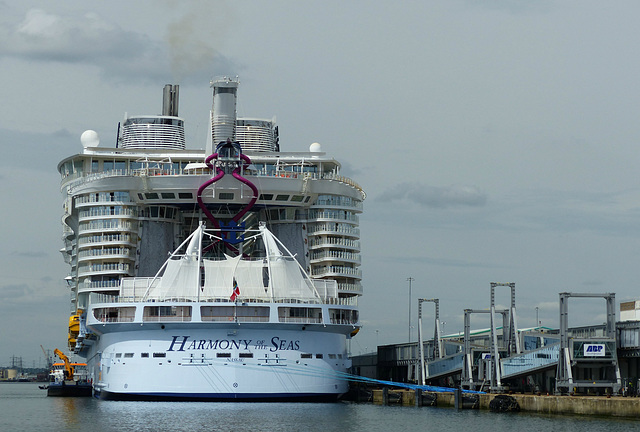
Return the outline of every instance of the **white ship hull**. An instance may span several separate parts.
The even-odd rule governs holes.
[[[346,374],[352,362],[347,358],[346,339],[355,326],[323,323],[210,323],[200,322],[160,323],[135,322],[125,323],[102,323],[94,319],[89,326],[96,334],[103,333],[90,345],[88,365],[93,377],[96,396],[104,399],[167,400],[335,400],[349,389]]]

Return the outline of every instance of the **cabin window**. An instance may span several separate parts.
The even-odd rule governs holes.
[[[191,306],[145,306],[143,316],[143,321],[179,321],[177,322],[191,321]]]
[[[158,352],[154,353],[153,352],[153,357],[156,358],[164,358],[166,357],[166,353],[162,352],[158,353]]]
[[[269,307],[255,306],[201,306],[201,316],[203,321],[222,321],[255,322],[268,322],[269,320],[270,311]]]
[[[231,354],[229,353],[217,353],[216,356],[218,358],[230,358],[231,356]]]
[[[289,195],[286,195],[280,194],[276,196],[276,201],[288,201],[289,197]]]
[[[273,198],[273,194],[260,194],[259,199],[259,200],[268,201],[272,200]]]
[[[239,353],[239,358],[253,358],[253,353]]]
[[[233,200],[234,198],[234,193],[222,192],[220,194],[219,192],[218,198],[221,200]]]
[[[280,322],[309,323],[322,323],[322,312],[321,308],[290,307],[278,307],[278,318]]]
[[[180,192],[178,194],[179,199],[193,199],[193,197],[192,193]]]
[[[175,198],[175,194],[174,193],[166,192],[162,192],[161,195],[162,198],[165,199],[173,199]]]
[[[336,309],[329,309],[330,319],[331,324],[356,324],[358,321],[358,310]]]

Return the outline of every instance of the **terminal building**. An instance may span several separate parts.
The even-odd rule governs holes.
[[[433,339],[416,342],[378,346],[376,352],[353,357],[353,374],[388,381],[434,385],[497,392],[508,391],[557,394],[637,394],[640,387],[640,301],[620,302],[620,320],[616,320],[615,293],[559,293],[560,328],[539,327],[516,329],[515,284],[492,284],[492,297],[491,308],[484,310],[465,309],[465,332],[442,336],[438,334],[438,324]],[[574,297],[605,298],[607,310],[607,322],[579,327],[568,328],[568,302]],[[501,285],[512,289],[512,307],[504,310],[496,309],[493,290]],[[470,325],[472,315],[487,312],[491,318],[491,328],[472,331]],[[436,298],[436,323],[439,323],[438,303]],[[419,322],[422,312],[419,304]],[[423,301],[434,301],[434,299],[419,299]]]

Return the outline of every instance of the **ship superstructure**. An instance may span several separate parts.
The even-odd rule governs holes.
[[[244,233],[265,227],[297,261],[301,272],[309,276],[315,289],[313,298],[288,299],[240,297],[243,303],[264,303],[252,334],[242,339],[253,341],[256,352],[232,353],[240,365],[250,363],[249,355],[271,349],[271,339],[297,341],[310,352],[299,353],[318,359],[342,360],[332,374],[347,370],[345,340],[358,330],[357,298],[362,295],[358,219],[366,193],[354,181],[340,174],[340,164],[322,152],[318,144],[311,145],[308,152],[280,152],[278,129],[274,120],[236,117],[238,80],[224,77],[212,81],[213,102],[210,139],[204,150],[188,150],[184,137],[184,120],[178,116],[178,86],[165,86],[162,114],[127,117],[119,126],[116,148],[100,148],[96,133],[88,131],[82,135],[83,152],[59,162],[64,200],[63,230],[65,247],[61,251],[71,268],[67,279],[71,291],[72,309],[70,320],[69,349],[86,358],[97,383],[107,388],[110,382],[104,381],[110,347],[131,343],[129,323],[157,333],[143,335],[145,339],[160,339],[156,348],[171,356],[170,348],[197,337],[197,332],[220,331],[221,337],[238,330],[238,299],[231,298],[232,285],[228,280],[229,295],[192,296],[149,298],[130,288],[159,278],[158,273],[168,258],[201,224],[218,231],[223,241],[211,242],[205,254],[219,260],[230,254],[253,258],[265,253],[259,240],[244,241]],[[123,352],[113,352],[113,362],[118,354],[127,355],[129,365],[139,356],[156,354],[129,348]],[[216,390],[200,389],[191,397],[240,394],[221,390],[225,384]],[[220,303],[214,315],[224,317],[225,324],[204,318],[215,311],[201,302]],[[337,394],[345,389],[337,380],[335,391],[315,390],[304,394]],[[273,391],[285,399],[299,383]],[[184,330],[166,334],[178,321]],[[289,334],[288,339],[270,334],[277,330]],[[295,338],[296,332],[305,332],[306,342]],[[241,344],[239,339],[228,338],[231,344]],[[137,392],[118,389],[133,397]],[[188,312],[189,320],[176,320]],[[316,306],[298,308],[297,303]],[[265,342],[264,347],[255,344],[256,340]],[[312,352],[327,348],[332,352]]]

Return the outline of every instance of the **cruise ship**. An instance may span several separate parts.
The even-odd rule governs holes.
[[[68,343],[71,352],[85,359],[95,396],[105,399],[146,400],[279,400],[306,401],[335,400],[347,391],[348,345],[360,328],[357,300],[362,295],[359,220],[366,194],[357,183],[341,174],[339,161],[327,156],[316,142],[305,152],[281,152],[275,119],[239,118],[237,112],[238,77],[220,77],[210,81],[213,95],[209,133],[200,150],[186,148],[183,118],[178,115],[179,85],[167,85],[164,89],[161,115],[128,116],[118,125],[116,144],[110,148],[102,147],[96,132],[89,130],[81,135],[82,151],[59,162],[63,200],[63,255],[70,268],[67,280],[71,297]]]

